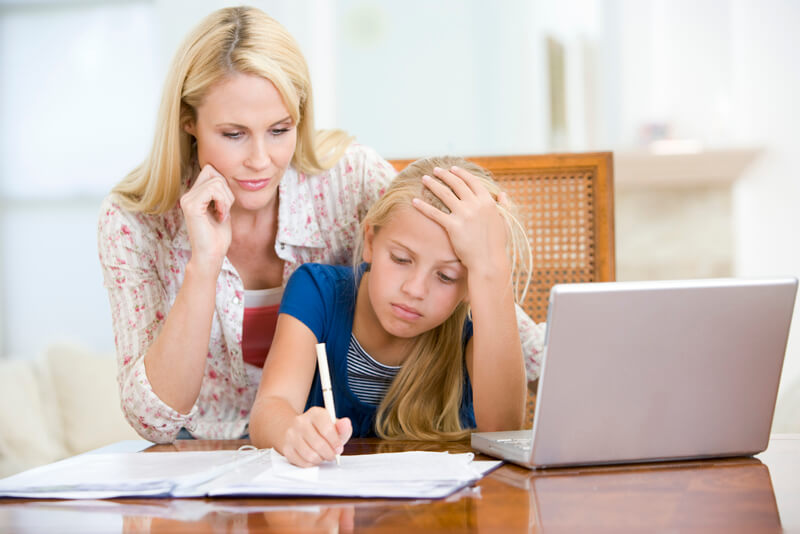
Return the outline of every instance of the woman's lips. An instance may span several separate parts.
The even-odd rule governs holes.
[[[250,191],[257,191],[265,187],[270,183],[270,179],[263,179],[259,180],[236,180],[241,188]]]
[[[408,307],[400,304],[391,304],[392,308],[394,312],[399,318],[407,320],[415,320],[421,317],[423,315],[413,308]]]

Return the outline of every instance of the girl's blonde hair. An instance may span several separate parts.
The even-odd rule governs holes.
[[[377,435],[384,439],[445,440],[463,439],[470,431],[461,426],[460,409],[463,392],[464,367],[462,334],[464,322],[469,313],[469,306],[463,301],[442,324],[418,336],[401,369],[378,408],[375,426]],[[412,206],[412,198],[420,198],[447,214],[449,209],[421,181],[423,175],[433,176],[434,167],[449,168],[455,164],[477,177],[496,201],[501,191],[489,172],[462,158],[445,156],[418,160],[407,167],[396,176],[385,193],[370,209],[362,222],[362,241],[356,249],[355,262],[361,261],[363,247],[363,235],[368,225],[376,232],[388,223],[398,207]],[[514,288],[518,303],[522,301],[530,280],[532,257],[529,243],[524,229],[517,219],[515,206],[510,201],[496,206],[506,222],[507,232],[506,251],[515,269],[509,282]]]
[[[257,75],[271,81],[282,96],[283,101],[297,128],[297,144],[292,163],[299,172],[314,174],[333,167],[353,139],[340,130],[314,131],[311,83],[306,62],[295,40],[279,23],[258,9],[250,7],[232,7],[218,10],[206,17],[186,38],[173,60],[164,87],[152,149],[147,159],[120,182],[114,189],[122,206],[131,211],[150,213],[163,213],[174,207],[184,187],[192,177],[196,151],[192,136],[183,130],[185,125],[196,118],[195,111],[211,87],[236,73]]]

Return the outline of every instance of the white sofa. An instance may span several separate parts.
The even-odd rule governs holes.
[[[40,356],[32,360],[0,359],[0,478],[29,468],[57,460],[125,439],[140,439],[121,413],[116,376],[116,362],[113,355],[98,355],[76,345],[58,344],[50,347]]]

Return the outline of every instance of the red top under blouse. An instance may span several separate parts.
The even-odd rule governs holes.
[[[259,367],[263,367],[274,337],[283,288],[279,287],[265,290],[245,290],[245,305],[242,332],[242,352],[244,362]]]

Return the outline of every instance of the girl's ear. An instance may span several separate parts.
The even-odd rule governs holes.
[[[375,231],[374,226],[370,224],[366,224],[364,234],[364,243],[362,253],[362,260],[367,263],[371,263],[373,254],[373,243],[375,235]]]

